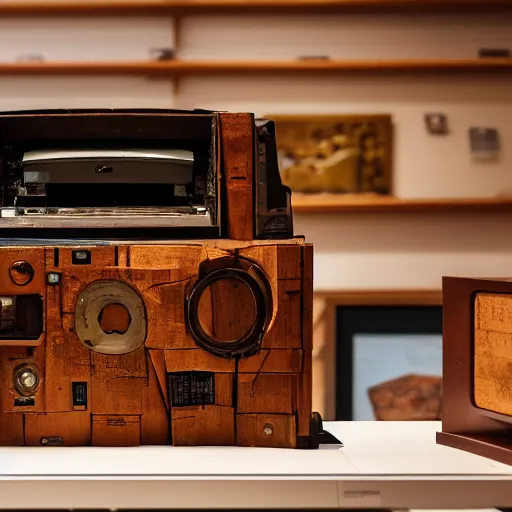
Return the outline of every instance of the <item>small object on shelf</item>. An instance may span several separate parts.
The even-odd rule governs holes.
[[[441,377],[429,375],[405,375],[401,377],[383,382],[368,389],[368,393],[376,420],[381,421],[432,421],[440,419],[441,397]]]
[[[483,48],[478,51],[479,57],[486,58],[486,57],[503,58],[511,57],[511,54],[510,49],[506,48]]]
[[[512,278],[485,278],[443,277],[443,384],[442,431],[437,434],[437,443],[466,451],[504,463],[512,465],[512,374],[511,370],[512,350]]]
[[[488,159],[496,157],[500,151],[500,139],[498,130],[495,128],[471,127],[469,131],[471,153],[477,158],[481,158]]]
[[[435,135],[446,135],[448,132],[448,128],[447,119],[445,114],[437,113],[432,114],[425,114],[425,120],[426,126],[429,133]]]
[[[324,55],[317,56],[311,55],[313,56],[300,56],[299,55],[298,60],[305,61],[309,61],[313,60],[314,61],[328,61],[332,59],[328,56]]]
[[[386,114],[380,115],[324,115],[269,116],[276,124],[277,144],[282,181],[295,192],[305,194],[367,194],[390,195],[392,188],[392,161],[393,133],[391,116]]]
[[[39,54],[24,54],[26,55],[21,55],[17,57],[16,58],[16,62],[30,63],[33,62],[35,63],[40,62],[44,62],[45,60],[43,56]]]
[[[152,59],[154,60],[161,61],[167,61],[174,60],[174,50],[171,48],[155,48],[150,50],[150,54]]]

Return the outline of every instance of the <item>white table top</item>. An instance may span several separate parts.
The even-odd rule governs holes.
[[[326,446],[316,450],[296,450],[226,447],[157,447],[113,448],[85,447],[81,448],[41,447],[0,448],[0,508],[187,508],[401,508],[480,508],[512,506],[512,467],[464,452],[435,444],[435,436],[441,425],[437,422],[325,422],[324,427],[344,442],[344,448]]]

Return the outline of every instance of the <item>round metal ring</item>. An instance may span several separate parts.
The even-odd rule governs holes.
[[[217,356],[227,358],[239,356],[246,356],[256,353],[260,348],[262,339],[271,317],[272,313],[271,301],[269,291],[270,285],[265,283],[266,279],[259,269],[253,265],[247,270],[236,268],[223,268],[212,271],[198,281],[187,298],[186,310],[188,325],[195,341],[200,347]],[[247,286],[251,292],[255,303],[255,319],[249,330],[237,340],[231,341],[223,341],[216,339],[206,332],[199,319],[199,301],[203,292],[213,283],[224,279],[235,279]]]
[[[121,281],[103,280],[91,283],[78,297],[75,310],[75,329],[78,336],[83,345],[95,352],[103,354],[118,355],[124,354],[134,351],[144,343],[146,336],[146,313],[143,301],[133,288]],[[99,317],[104,307],[110,304],[120,304],[127,309],[131,320],[127,330],[123,333],[105,333],[100,325]]]

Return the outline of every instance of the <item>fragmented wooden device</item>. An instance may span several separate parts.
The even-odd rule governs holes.
[[[437,434],[438,443],[464,450],[508,464],[512,463],[512,279],[443,278],[443,394],[442,431]]]
[[[274,124],[251,115],[198,111],[113,111],[12,112],[0,114],[1,198],[0,217],[0,445],[74,445],[121,446],[156,444],[189,445],[230,445],[311,449],[334,440],[323,430],[320,415],[311,412],[313,247],[293,234],[291,191],[281,183],[277,161]]]

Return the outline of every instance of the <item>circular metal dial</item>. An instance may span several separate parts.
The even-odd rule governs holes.
[[[145,341],[147,328],[146,311],[142,300],[135,290],[128,285],[120,281],[108,280],[101,280],[91,284],[78,296],[75,311],[75,327],[78,337],[85,346],[95,352],[114,355],[126,354],[135,350]]]

